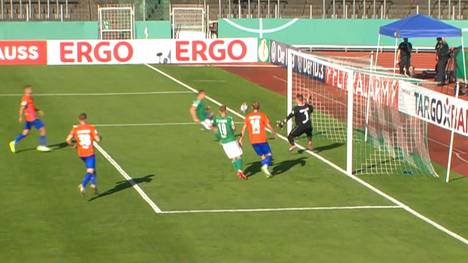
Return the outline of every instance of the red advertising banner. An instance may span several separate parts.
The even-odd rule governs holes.
[[[47,41],[0,41],[0,65],[43,65],[47,64]]]

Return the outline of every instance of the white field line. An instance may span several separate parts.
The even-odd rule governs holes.
[[[130,177],[124,169],[108,154],[98,143],[94,143],[95,148],[102,154],[104,158],[108,160],[111,165],[127,180],[138,193],[142,198],[142,199],[148,203],[148,205],[152,208],[154,212],[158,214],[162,213],[161,209],[154,203],[140,187],[140,186],[133,181],[132,177]]]
[[[94,124],[94,126],[99,127],[142,127],[161,126],[194,126],[201,125],[194,122],[168,122],[166,123],[162,122],[160,123],[126,123],[98,124]],[[234,122],[237,124],[241,124],[244,122]]]
[[[152,91],[150,92],[119,92],[97,93],[36,93],[33,95],[37,97],[54,96],[115,96],[136,95],[153,95],[174,94],[182,94],[191,93],[187,91]],[[9,93],[1,94],[0,92],[0,97],[16,97],[23,96],[23,94],[19,93]]]
[[[181,210],[163,211],[162,214],[176,214],[199,213],[235,213],[246,212],[244,213],[253,212],[276,212],[299,211],[316,211],[339,210],[351,210],[374,209],[401,209],[401,207],[396,205],[380,206],[377,205],[373,206],[335,206],[313,207],[302,207],[280,208],[264,208],[242,209],[209,209],[203,210],[205,209],[197,210]]]
[[[352,174],[348,174],[345,170],[328,160],[321,156],[311,151],[304,149],[306,148],[298,144],[298,147],[306,152],[311,155],[327,164],[338,171],[349,177],[353,180],[388,200],[400,207],[401,207],[409,213],[432,226],[437,229],[458,240],[468,246],[468,240],[456,233],[439,224],[425,216],[421,214],[402,202],[393,197],[389,195],[365,181]],[[197,93],[197,90],[157,68],[154,67],[148,64],[144,64],[149,68],[170,79],[184,87],[192,92]],[[246,118],[239,113],[235,111],[228,107],[228,111],[244,120]],[[217,105],[221,105],[220,102],[208,96],[206,96],[207,99]],[[287,141],[287,138],[279,134],[278,133],[278,137],[286,141]]]

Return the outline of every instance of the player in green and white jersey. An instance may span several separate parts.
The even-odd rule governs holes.
[[[213,131],[216,132],[217,138],[219,138],[221,144],[228,158],[231,159],[233,167],[237,173],[237,176],[242,179],[247,179],[242,170],[243,164],[242,156],[243,152],[236,138],[235,133],[235,125],[234,121],[232,117],[227,115],[227,109],[226,105],[221,105],[219,108],[219,116],[214,117],[213,122]]]
[[[212,126],[212,121],[210,117],[210,114],[204,102],[205,97],[207,93],[203,90],[199,90],[198,94],[196,99],[191,106],[190,111],[192,118],[195,122],[200,124],[207,130],[211,130]]]

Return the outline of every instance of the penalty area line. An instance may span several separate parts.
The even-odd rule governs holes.
[[[468,245],[468,240],[462,236],[448,229],[442,225],[423,215],[407,205],[360,178],[352,174],[348,174],[345,170],[327,159],[309,150],[304,150],[309,154],[320,160],[341,173],[368,189],[398,206],[404,209],[404,210],[442,232],[461,242],[466,245]],[[159,69],[149,64],[145,64],[148,68],[170,79],[184,87],[189,90],[195,93],[198,93],[198,91],[192,87],[179,80]],[[228,111],[240,118],[245,119],[243,115],[236,111],[228,107]],[[219,106],[222,104],[218,101],[206,95],[206,99]],[[285,141],[287,141],[286,137],[279,134],[278,133],[278,137]],[[305,149],[305,147],[298,145],[299,149]]]
[[[128,173],[106,152],[98,143],[94,143],[95,148],[100,152],[107,161],[125,178],[132,186],[146,203],[152,208],[154,212],[158,214],[162,213],[161,209],[156,205],[152,199],[150,199],[148,195],[142,190],[138,184],[136,184],[132,177],[128,175]]]
[[[297,207],[275,208],[263,208],[241,209],[220,209],[182,210],[163,211],[162,214],[178,214],[201,213],[238,213],[261,212],[278,212],[301,211],[325,211],[348,210],[352,210],[375,209],[401,209],[401,206],[391,205],[377,205],[373,206],[335,206],[313,207]]]

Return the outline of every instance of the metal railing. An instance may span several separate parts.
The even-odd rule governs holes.
[[[463,19],[464,15],[465,7],[464,1],[460,0],[427,0],[425,4],[421,4],[425,1],[416,1],[412,3],[408,1],[400,1],[378,0],[314,0],[304,1],[311,4],[299,6],[294,1],[272,0],[233,0],[223,1],[219,0],[208,4],[212,7],[211,18],[287,18],[298,17],[314,19],[321,18],[352,19],[385,19],[400,18],[409,15],[419,14],[419,13],[433,16],[440,19]],[[467,5],[466,13],[468,14],[468,2],[465,1]]]
[[[419,13],[429,15],[441,19],[464,19],[468,14],[468,1],[456,0],[422,0],[416,1],[388,0],[270,0],[192,0],[206,8],[209,20],[216,20],[222,18],[303,18],[317,19],[324,18],[345,19],[394,19]],[[97,8],[94,1],[64,0],[0,0],[0,20],[22,20],[26,21],[33,20],[91,20],[96,19]],[[135,3],[136,20],[169,20],[170,2],[177,4],[178,0],[126,0]],[[114,0],[109,2],[119,3],[125,0]],[[77,9],[85,14],[77,15]]]
[[[69,19],[70,19],[69,0],[4,0],[0,0],[0,20],[22,20],[26,21],[35,20],[59,20],[63,21]]]

